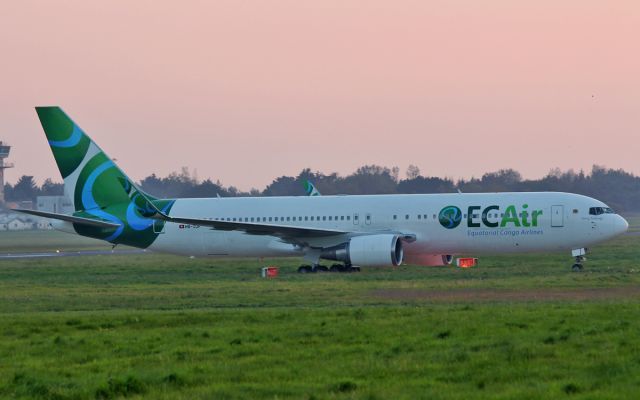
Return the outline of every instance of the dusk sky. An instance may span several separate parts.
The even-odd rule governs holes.
[[[185,166],[196,170],[200,179],[210,177],[245,190],[264,187],[277,176],[298,174],[302,168],[347,174],[366,163],[400,167],[402,176],[408,164],[416,164],[426,176],[467,178],[503,168],[515,168],[527,178],[540,178],[554,167],[590,170],[593,163],[640,174],[640,1],[537,0],[401,1],[263,1],[19,1],[0,2],[0,138],[13,146],[7,180],[14,183],[20,175],[34,175],[40,184],[47,177],[61,180],[33,107],[39,105],[59,105],[136,181],[152,173],[164,176]]]

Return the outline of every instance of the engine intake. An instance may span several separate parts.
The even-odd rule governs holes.
[[[323,249],[320,258],[339,261],[348,264],[365,267],[396,266],[402,264],[404,254],[401,237],[393,234],[379,234],[375,235],[370,235],[358,236],[351,238],[349,242],[329,248]]]

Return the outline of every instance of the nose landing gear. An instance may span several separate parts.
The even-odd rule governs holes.
[[[572,271],[575,272],[579,272],[583,270],[583,264],[586,260],[586,257],[585,257],[587,250],[586,248],[580,248],[582,249],[578,249],[572,250],[572,256],[574,257],[575,261],[575,262],[572,266]]]

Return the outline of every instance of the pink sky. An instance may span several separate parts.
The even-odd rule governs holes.
[[[511,166],[532,179],[545,175],[552,167],[590,170],[593,163],[640,173],[640,2],[571,0],[497,1],[352,1],[344,0],[298,1],[29,1],[0,2],[0,138],[13,144],[11,159],[17,166],[6,174],[11,183],[23,174],[60,179],[33,108],[37,105],[60,105],[135,180],[153,173],[163,176],[184,166],[197,170],[199,178],[211,177],[244,189],[265,187],[276,176],[296,174],[303,168],[347,174],[363,164],[398,165],[403,173],[409,164],[418,165],[424,175],[468,177]]]

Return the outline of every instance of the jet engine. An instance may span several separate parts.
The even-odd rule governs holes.
[[[453,255],[442,255],[424,254],[418,253],[416,254],[406,254],[405,259],[405,263],[410,265],[423,266],[443,266],[450,265],[453,260]]]
[[[401,236],[392,234],[377,234],[371,235],[358,236],[351,238],[349,242],[336,246],[324,249],[321,254],[321,258],[326,259],[344,262],[345,264],[366,267],[397,266],[402,263],[404,251],[403,250]]]

